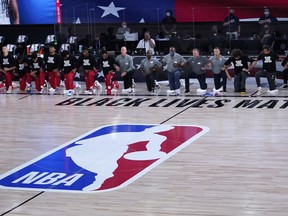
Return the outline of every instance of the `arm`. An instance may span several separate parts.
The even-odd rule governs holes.
[[[18,3],[17,0],[10,0],[10,6],[13,17],[13,24],[20,24],[19,13],[18,7]]]

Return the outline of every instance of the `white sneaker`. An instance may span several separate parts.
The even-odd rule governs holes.
[[[12,93],[12,86],[9,86],[7,92],[5,93],[10,94]]]
[[[203,89],[199,88],[195,91],[197,91],[197,93],[206,93],[206,89]]]
[[[99,83],[100,82],[96,80],[94,83],[93,87],[98,88],[96,89],[101,89],[102,87],[103,86]]]
[[[113,93],[117,93],[118,89],[114,87],[114,88],[111,89],[112,94]],[[123,90],[122,89],[122,91],[123,91]]]
[[[222,92],[223,91],[223,87],[222,86],[218,89],[217,90],[218,92]]]
[[[167,90],[167,95],[170,96],[168,95],[173,95],[174,94],[174,90]]]
[[[133,78],[132,81],[132,88],[135,88],[136,86],[136,84]]]
[[[159,83],[155,80],[155,87],[156,89],[160,89],[161,87]]]
[[[55,89],[51,87],[50,86],[49,90],[48,90],[50,94],[54,94],[55,93]]]
[[[257,96],[260,96],[262,93],[262,88],[260,87],[258,87]]]
[[[63,80],[61,80],[60,85],[60,87],[65,87],[65,84]]]
[[[74,94],[74,90],[68,90],[67,95],[68,96],[73,96]]]
[[[93,91],[91,90],[85,90],[85,94],[90,95],[94,94],[93,93]]]
[[[12,87],[15,88],[19,88],[20,86],[20,85],[13,82],[12,83]]]
[[[81,89],[81,85],[77,82],[75,82],[75,88]]]
[[[267,91],[268,95],[270,95],[274,96],[274,95],[278,94],[278,90],[276,89],[274,90],[269,90]]]
[[[184,89],[185,85],[185,80],[184,79],[180,79],[180,83],[181,87],[183,87]]]

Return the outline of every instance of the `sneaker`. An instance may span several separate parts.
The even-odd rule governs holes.
[[[260,96],[262,93],[262,88],[260,87],[258,87],[257,94],[257,96]]]
[[[72,90],[68,90],[67,95],[68,96],[73,96],[74,95],[74,91]]]
[[[187,94],[191,93],[190,92],[189,88],[188,90],[187,88],[184,93]]]
[[[155,81],[155,87],[156,89],[160,89],[161,87],[159,83],[155,80],[154,83]]]
[[[26,92],[30,94],[32,90],[32,84],[26,83]]]
[[[0,83],[0,89],[6,86],[5,83],[1,82],[3,83]]]
[[[176,95],[180,95],[180,89],[176,89],[175,91]]]
[[[38,92],[41,94],[45,93],[44,92],[44,88],[45,87],[41,86],[41,90]]]
[[[65,84],[63,80],[61,80],[60,85],[60,87],[65,87]]]
[[[269,90],[267,91],[268,95],[270,95],[274,96],[274,95],[278,94],[278,90],[276,89],[274,90]]]
[[[136,86],[136,84],[133,78],[132,81],[132,88],[135,88]]]
[[[195,91],[197,91],[197,93],[206,93],[206,91],[208,90],[199,88]]]
[[[118,91],[119,87],[118,80],[117,82],[116,80],[112,82],[112,85],[113,89],[117,89]]]
[[[6,92],[7,94],[11,94],[12,92],[12,86],[9,86],[7,91]]]
[[[115,93],[113,94],[117,93],[118,89],[114,88],[112,88],[111,91],[111,93]]]
[[[223,92],[223,87],[222,86],[218,89],[216,90],[219,92]]]
[[[185,80],[184,79],[180,79],[180,83],[181,87],[183,87],[184,89],[185,85]]]
[[[12,83],[13,90],[15,88],[19,88],[20,86],[20,85],[13,82]]]
[[[102,88],[102,86],[99,82],[99,81],[96,80],[93,85],[93,88],[100,89]]]
[[[288,88],[287,84],[284,84],[279,87],[281,89],[287,89]]]
[[[85,90],[84,94],[85,93],[87,95],[92,95],[93,93],[93,91],[91,90]]]
[[[174,90],[167,90],[167,95],[170,96],[168,95],[173,95],[174,94]]]
[[[55,90],[54,88],[50,87],[48,91],[49,91],[50,94],[54,94]]]

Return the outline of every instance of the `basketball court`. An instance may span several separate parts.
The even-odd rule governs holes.
[[[247,78],[247,92],[244,96],[233,92],[233,82],[229,81],[227,92],[216,96],[212,94],[197,95],[196,90],[199,86],[197,81],[193,79],[190,86],[191,94],[178,96],[166,96],[167,83],[163,81],[158,95],[150,95],[147,91],[144,83],[137,83],[135,95],[126,95],[120,94],[108,96],[103,93],[97,95],[85,95],[81,94],[70,97],[59,95],[20,94],[16,92],[10,95],[0,94],[1,113],[0,172],[0,215],[97,215],[106,216],[110,215],[125,216],[171,215],[224,216],[288,216],[288,163],[287,132],[288,90],[279,89],[278,95],[272,96],[265,94],[257,98],[255,78]],[[53,184],[46,189],[26,188],[17,188],[3,186],[3,180],[7,173],[72,140],[92,130],[113,125],[165,125],[202,127],[205,132],[195,139],[185,141],[185,147],[171,155],[162,162],[157,164],[130,183],[120,188],[103,191],[73,191],[53,190]],[[214,88],[213,79],[208,79],[208,89]],[[133,167],[127,165],[123,170],[128,173],[133,171]],[[172,136],[168,139],[180,142],[181,138]],[[268,89],[265,78],[263,88]],[[64,169],[69,169],[69,165],[65,164]]]

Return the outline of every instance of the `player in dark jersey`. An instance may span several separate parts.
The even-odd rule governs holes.
[[[75,57],[71,55],[69,55],[69,52],[65,50],[61,52],[61,58],[59,66],[62,71],[64,75],[64,81],[66,89],[63,93],[68,95],[69,96],[73,95],[74,93],[74,89],[73,80],[75,76],[76,70],[76,61],[77,61]]]
[[[59,88],[60,84],[61,77],[59,69],[60,58],[59,54],[56,53],[56,50],[54,45],[50,45],[48,54],[44,56],[44,60],[45,68],[47,72],[49,78],[49,82],[51,87],[48,91],[52,94],[57,93]]]
[[[44,63],[42,58],[38,57],[36,52],[33,52],[31,56],[31,58],[29,62],[30,71],[30,75],[34,78],[36,90],[41,94],[44,92],[45,82],[45,76],[44,67]],[[28,83],[30,86],[31,87],[31,83]]]
[[[16,69],[14,75],[15,73],[15,76],[19,77],[20,89],[21,91],[25,91],[26,88],[28,94],[29,93],[31,92],[28,92],[32,89],[29,89],[29,82],[30,84],[32,80],[32,76],[31,78],[28,62],[28,59],[25,57],[21,55],[18,55],[16,62]]]
[[[0,72],[5,76],[5,80],[6,92],[8,94],[12,93],[13,88],[12,84],[13,72],[16,68],[15,64],[15,60],[13,56],[10,54],[9,54],[7,46],[3,46],[2,49],[2,56],[0,56]]]
[[[228,69],[233,63],[234,69],[234,92],[238,92],[245,93],[246,91],[246,79],[250,73],[249,70],[253,61],[254,60],[243,54],[243,53],[240,49],[236,49],[232,51],[231,56],[224,64],[224,69],[226,70],[226,74],[230,74],[228,73]],[[251,64],[249,65],[248,66],[249,61]]]
[[[98,64],[101,70],[103,71],[104,75],[105,83],[106,87],[106,91],[107,95],[111,95],[111,91],[115,90],[119,88],[118,82],[115,79],[114,81],[115,75],[115,67],[116,63],[114,58],[108,55],[106,50],[102,50],[101,52],[101,56],[97,61]]]
[[[269,86],[269,90],[266,92],[269,94],[274,95],[278,93],[278,91],[276,88],[275,80],[276,76],[276,60],[280,60],[280,57],[275,53],[270,50],[269,46],[265,45],[264,44],[263,49],[263,50],[257,58],[253,63],[253,66],[255,66],[257,62],[257,61],[261,60],[263,64],[263,68],[255,74],[256,83],[258,88],[257,91],[257,95],[261,95],[262,93],[261,82],[260,77],[266,77],[268,81]]]
[[[97,64],[95,58],[91,55],[89,53],[88,48],[83,48],[83,50],[81,56],[78,58],[77,63],[77,68],[81,67],[82,66],[84,70],[85,76],[86,89],[85,94],[93,94],[93,90],[95,87],[95,82],[94,84],[95,76],[97,73]],[[95,81],[99,88],[100,88],[99,83],[98,81]]]

